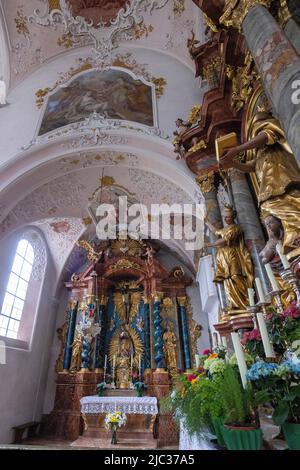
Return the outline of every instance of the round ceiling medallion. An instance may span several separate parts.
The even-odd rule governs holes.
[[[100,22],[104,22],[105,26],[109,26],[111,22],[117,15],[120,9],[125,7],[129,0],[69,0],[69,4],[71,8],[74,17],[79,16],[83,17],[88,21],[93,21],[94,26],[98,25]]]

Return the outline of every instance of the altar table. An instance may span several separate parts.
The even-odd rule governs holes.
[[[125,397],[113,396],[107,397],[91,396],[87,396],[80,399],[81,408],[81,412],[84,422],[84,436],[91,437],[107,438],[108,433],[104,424],[105,415],[116,410],[123,412],[127,415],[127,420],[126,425],[118,430],[118,436],[123,439],[142,440],[154,440],[154,425],[158,412],[157,397]]]

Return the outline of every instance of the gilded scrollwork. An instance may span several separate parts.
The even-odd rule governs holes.
[[[259,79],[259,75],[255,67],[255,64],[252,56],[249,51],[245,58],[244,65],[240,67],[235,67],[230,65],[226,65],[226,74],[228,78],[232,81],[232,108],[237,112],[241,110],[247,102],[248,103],[252,95],[253,91],[255,85]]]

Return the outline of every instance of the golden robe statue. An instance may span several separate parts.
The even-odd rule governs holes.
[[[284,253],[289,255],[289,259],[300,253],[300,170],[279,122],[269,114],[265,112],[259,112],[254,117],[250,125],[250,140],[246,143],[229,150],[221,160],[222,169],[233,167],[246,173],[255,172],[258,183],[258,199],[262,220],[271,215],[281,220],[284,230],[283,245]],[[245,163],[240,163],[234,160],[239,152],[253,150],[253,159]]]
[[[254,277],[253,272],[253,266],[251,256],[245,245],[243,233],[239,225],[234,223],[235,213],[231,207],[227,206],[225,209],[225,220],[226,226],[222,229],[217,229],[210,223],[206,221],[207,225],[214,234],[220,237],[215,243],[210,243],[205,246],[209,247],[213,247],[217,248],[215,277],[214,278],[214,283],[223,283],[228,303],[227,310],[231,311],[247,309],[248,303],[248,288],[252,287]]]
[[[166,366],[169,371],[172,375],[177,375],[177,362],[176,355],[177,343],[177,339],[175,334],[172,330],[170,325],[168,324],[166,328],[166,330],[163,335],[164,347],[164,351],[166,362]]]

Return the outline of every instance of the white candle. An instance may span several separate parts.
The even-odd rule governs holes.
[[[107,355],[105,355],[104,368],[104,383],[105,381],[106,374],[107,364]]]
[[[255,281],[255,283],[259,299],[259,302],[264,303],[265,303],[265,298],[261,282],[259,278],[256,278]]]
[[[282,248],[282,244],[280,243],[279,242],[276,246],[276,250],[280,257],[284,269],[290,269],[290,264],[286,257],[283,253]]]
[[[270,358],[275,357],[275,354],[272,343],[270,341],[269,337],[265,320],[262,312],[258,312],[260,313],[257,313],[257,320],[261,336],[266,357],[266,358]]]
[[[141,380],[141,354],[139,354],[139,380]]]
[[[240,340],[238,333],[231,333],[231,336],[235,353],[236,357],[242,382],[244,388],[246,388],[247,381],[246,377],[247,371],[247,366],[245,361],[244,354]]]
[[[249,303],[250,307],[255,306],[255,290],[251,288],[248,288],[248,293]]]
[[[265,265],[265,267],[267,274],[272,286],[273,291],[278,291],[280,290],[277,282],[273,272],[270,264],[269,263]]]
[[[195,354],[195,358],[196,368],[198,369],[200,366],[200,356],[197,354]]]

